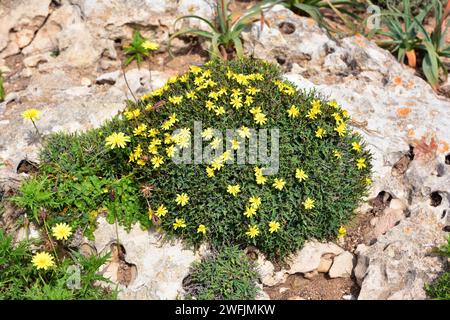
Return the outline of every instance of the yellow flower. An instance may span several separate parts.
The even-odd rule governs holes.
[[[38,270],[41,269],[47,270],[55,265],[53,256],[46,252],[42,252],[35,254],[32,259],[32,263]]]
[[[308,176],[303,169],[296,169],[295,176],[300,182],[304,180],[308,179]]]
[[[259,228],[255,225],[249,225],[248,227],[248,231],[246,233],[247,236],[251,238],[254,238],[259,235],[260,231],[259,233]]]
[[[194,90],[192,90],[186,93],[186,97],[191,100],[193,100],[197,98],[197,96]]]
[[[171,146],[170,146],[165,149],[166,151],[166,155],[170,158],[172,158],[176,150],[175,146],[173,145]]]
[[[173,96],[168,98],[169,102],[170,102],[175,105],[179,105],[182,101],[183,100],[183,96]]]
[[[232,151],[228,150],[226,151],[222,154],[221,158],[223,161],[227,161],[231,159],[231,152]]]
[[[189,75],[187,74],[182,75],[180,78],[179,76],[179,81],[183,83],[186,83],[188,81]]]
[[[361,152],[361,145],[357,142],[353,142],[352,145],[352,150],[354,150],[358,152]]]
[[[148,208],[148,216],[149,220],[152,220],[154,212],[153,211],[151,208]]]
[[[197,66],[193,65],[191,67],[190,65],[190,69],[189,67],[191,73],[193,73],[195,75],[199,74],[202,70],[203,69]]]
[[[333,154],[337,159],[341,159],[342,157],[341,151],[340,153],[338,150],[335,150],[334,149]]]
[[[159,130],[155,128],[151,128],[149,131],[149,135],[150,137],[154,137],[159,134]]]
[[[164,142],[165,144],[169,144],[173,142],[173,140],[170,134],[171,133],[165,133],[164,136]]]
[[[214,138],[212,142],[210,144],[212,149],[217,149],[220,145],[222,140],[221,139],[216,137],[217,138]]]
[[[272,186],[277,189],[280,190],[282,190],[284,187],[286,183],[282,178],[280,179],[276,178],[275,177],[274,182]]]
[[[246,89],[246,92],[251,95],[256,95],[259,91],[260,93],[260,89],[258,89],[254,87],[250,87]]]
[[[179,228],[183,228],[186,227],[186,224],[184,219],[182,218],[176,218],[174,223],[173,224],[173,229],[176,230]]]
[[[163,205],[163,204],[159,206],[155,213],[155,215],[159,218],[166,215],[168,212],[167,208]]]
[[[158,49],[159,48],[159,44],[158,44],[154,42],[146,41],[142,43],[142,47],[145,49],[152,51],[154,51]]]
[[[125,116],[128,120],[132,120],[138,118],[141,113],[142,112],[138,109],[134,109],[136,110],[129,111],[125,111],[124,114]]]
[[[206,230],[207,230],[206,226],[202,224],[200,224],[197,229],[197,233],[202,233],[204,235],[206,234]]]
[[[129,158],[129,162],[131,162],[136,161],[140,159],[142,155],[142,149],[140,144],[138,144],[138,146],[134,148],[134,151],[130,154]]]
[[[250,218],[255,215],[256,215],[256,211],[257,209],[255,207],[251,206],[247,206],[245,212],[244,211],[244,216],[248,217],[249,218]]]
[[[323,127],[318,127],[318,128],[315,133],[315,136],[318,138],[322,138],[324,137],[326,133],[325,129],[321,128]]]
[[[121,148],[125,148],[127,142],[130,142],[130,138],[129,136],[125,136],[124,133],[121,132],[117,133],[115,132],[113,133],[105,139],[106,141],[106,146],[110,146],[111,149],[113,149],[117,147]]]
[[[153,158],[152,156],[151,163],[153,164],[153,168],[155,169],[160,167],[164,162],[164,160],[162,156],[154,156]]]
[[[365,158],[361,158],[357,159],[357,164],[356,164],[358,169],[361,170],[366,167]]]
[[[219,171],[224,165],[222,159],[220,158],[216,158],[218,159],[214,159],[211,163],[211,167],[215,170]]]
[[[301,203],[304,205],[304,208],[309,210],[310,209],[314,208],[314,202],[315,202],[312,198],[308,197],[307,197],[305,201]]]
[[[26,110],[22,113],[22,117],[25,119],[30,120],[32,121],[37,120],[40,118],[41,111],[37,109],[31,108]]]
[[[215,111],[216,115],[219,116],[225,114],[225,108],[222,106],[221,106],[215,109]]]
[[[280,227],[280,223],[276,221],[270,221],[268,225],[269,225],[269,232],[271,233],[276,232],[278,231]]]
[[[253,208],[258,209],[261,204],[261,198],[256,196],[253,196],[249,198],[249,201],[252,207],[255,207]]]
[[[240,96],[235,96],[234,98],[233,96],[230,102],[230,103],[235,109],[239,109],[243,104],[242,105],[242,100]]]
[[[341,136],[341,137],[345,135],[346,131],[346,127],[345,123],[340,123],[335,129],[334,127],[334,131],[338,132],[339,136]]]
[[[263,113],[258,113],[254,115],[254,119],[257,124],[262,125],[266,124],[267,123],[267,119],[265,114]]]
[[[145,134],[146,128],[147,130],[147,125],[145,124],[141,124],[133,130],[134,137],[135,136],[140,136],[140,135],[144,136]]]
[[[250,138],[251,134],[250,129],[248,127],[242,126],[238,131],[239,136],[243,139],[248,138]]]
[[[188,203],[189,199],[189,196],[185,193],[180,193],[182,194],[177,194],[176,199],[177,206],[178,205],[184,206]]]
[[[216,106],[212,101],[208,100],[207,102],[206,100],[205,107],[206,107],[208,111],[214,110],[216,107]]]
[[[232,141],[231,139],[231,146],[233,150],[238,150],[240,147],[240,143],[237,139],[233,139]]]
[[[240,188],[239,184],[235,184],[237,185],[228,185],[227,188],[227,192],[233,195],[233,196],[237,196],[237,194],[241,191]]]
[[[250,109],[250,113],[254,115],[259,114],[257,113],[262,113],[261,107],[254,107]]]
[[[158,147],[155,145],[149,145],[148,148],[149,153],[153,155],[159,154],[158,153]]]
[[[365,178],[365,184],[367,185],[371,185],[372,183],[372,179],[368,178]]]
[[[294,105],[292,105],[287,111],[289,117],[294,118],[298,117],[299,113],[300,113],[298,108]]]
[[[328,101],[327,103],[330,107],[337,108],[335,109],[339,108],[339,107],[338,103],[334,100],[330,101]]]
[[[339,239],[345,237],[345,236],[347,232],[346,228],[343,226],[341,226],[338,231],[338,237]]]
[[[68,238],[72,233],[72,229],[68,224],[64,223],[58,223],[60,224],[56,224],[52,229],[52,235],[58,240],[67,240]]]
[[[207,167],[206,170],[207,176],[210,177],[214,177],[215,173],[214,169],[211,167]]]
[[[261,184],[264,185],[266,183],[267,179],[267,178],[261,175],[257,175],[256,178],[256,182],[257,184]]]
[[[246,106],[250,106],[253,102],[253,97],[251,96],[246,96],[246,98],[244,102],[244,103]]]

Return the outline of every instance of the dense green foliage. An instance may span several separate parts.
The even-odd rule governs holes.
[[[99,128],[75,135],[56,134],[47,138],[41,154],[41,170],[38,176],[25,182],[15,200],[17,204],[29,210],[39,220],[36,210],[45,208],[49,225],[63,221],[88,233],[95,227],[95,213],[107,213],[110,222],[116,221],[126,226],[139,221],[145,229],[153,222],[165,229],[168,235],[178,236],[194,244],[207,240],[217,247],[226,244],[253,244],[271,256],[282,257],[300,247],[305,240],[312,237],[322,239],[335,237],[340,226],[348,221],[365,193],[370,180],[370,157],[359,135],[350,132],[347,113],[333,101],[327,101],[313,92],[297,92],[293,84],[282,80],[280,70],[274,65],[261,61],[245,59],[229,62],[211,61],[204,68],[193,67],[189,73],[170,79],[164,87],[142,97],[138,104],[129,102],[126,111]],[[222,163],[215,171],[209,164],[176,164],[166,154],[182,149],[182,135],[174,133],[174,129],[183,129],[186,138],[190,141],[195,121],[201,121],[203,130],[210,127],[224,133],[226,129],[252,128],[279,129],[279,171],[274,175],[261,176],[258,184],[256,173],[268,165],[259,161],[253,164]],[[105,143],[115,133],[122,133],[131,140],[124,143],[124,148],[110,149]],[[231,185],[239,185],[241,191],[235,195],[227,191]],[[240,148],[248,147],[249,140],[240,137]],[[175,200],[184,193],[189,198],[184,204]],[[249,198],[262,200],[253,210]],[[300,169],[308,176],[302,180],[295,176]],[[280,191],[273,186],[277,180],[285,183]],[[204,151],[212,141],[203,139],[202,145]],[[226,153],[234,157],[234,152],[228,144]]]
[[[429,297],[433,299],[446,300],[450,300],[450,270],[448,270],[438,277],[434,282],[429,285],[425,286],[426,291]],[[440,247],[435,249],[434,252],[435,253],[446,258],[450,258],[450,236],[448,236],[447,244],[443,245]]]
[[[216,255],[205,259],[200,262],[195,263],[192,267],[189,282],[186,289],[189,293],[188,297],[200,300],[244,300],[255,299],[258,289],[256,285],[258,274],[254,264],[238,247],[225,247]]]
[[[86,257],[74,252],[65,258],[53,268],[46,271],[38,270],[31,264],[32,254],[32,242],[23,241],[13,246],[12,237],[8,236],[0,228],[0,300],[49,300],[102,299],[111,299],[115,298],[115,293],[111,293],[93,284],[97,281],[107,281],[104,277],[96,274],[98,269],[107,261],[108,256],[101,257],[94,255]],[[80,278],[79,287],[70,288],[67,284],[73,281],[74,272],[69,269],[72,266],[77,266],[80,271]]]

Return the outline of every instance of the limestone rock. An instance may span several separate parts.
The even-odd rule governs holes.
[[[301,273],[305,273],[310,272],[316,270],[319,266],[321,261],[321,257],[325,254],[330,253],[337,255],[343,252],[344,250],[335,244],[330,242],[328,243],[322,243],[315,241],[309,241],[305,243],[303,248],[289,258],[290,262],[289,263],[290,269],[288,270],[289,274]]]
[[[350,277],[352,274],[352,272],[354,264],[354,257],[350,252],[346,251],[334,257],[332,266],[331,267],[328,274],[329,274],[330,278],[346,277]]]

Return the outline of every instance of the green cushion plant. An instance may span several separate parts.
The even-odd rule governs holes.
[[[265,61],[242,59],[233,61],[212,60],[201,67],[193,66],[186,74],[170,78],[163,87],[141,97],[138,103],[128,101],[126,110],[99,128],[75,135],[56,134],[47,138],[41,154],[41,169],[40,174],[25,183],[15,201],[32,212],[38,208],[46,208],[48,223],[66,222],[85,231],[92,230],[96,223],[89,219],[90,212],[104,212],[114,221],[126,226],[139,221],[144,229],[153,224],[166,231],[166,235],[180,237],[193,245],[207,241],[218,247],[225,244],[254,245],[272,257],[283,257],[297,249],[309,238],[328,239],[337,236],[339,228],[349,220],[370,185],[371,156],[361,138],[348,127],[349,114],[334,101],[329,101],[315,92],[298,91],[292,83],[284,80],[278,67]],[[225,163],[227,158],[249,146],[249,134],[258,134],[249,128],[279,130],[279,170],[269,176],[266,163],[259,161],[245,164]],[[200,144],[205,151],[210,144],[220,144],[207,128],[212,128],[224,133],[226,129],[239,129],[232,141],[214,157],[212,163],[175,163],[170,156],[178,153],[195,135],[194,122],[201,122]],[[40,192],[51,193],[52,202],[33,204],[33,198],[24,200],[28,184],[44,180]],[[82,189],[90,187],[90,200]],[[269,137],[274,137],[274,131],[269,131]]]

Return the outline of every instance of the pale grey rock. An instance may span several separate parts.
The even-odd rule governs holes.
[[[333,259],[332,257],[328,257],[325,255],[321,257],[319,267],[318,265],[317,271],[320,273],[327,273],[330,269],[333,263]]]
[[[328,274],[330,278],[349,277],[352,275],[352,272],[354,264],[354,257],[350,252],[346,251],[334,257],[332,266],[329,270]]]
[[[307,273],[316,270],[319,266],[321,261],[321,257],[325,254],[331,253],[332,254],[337,255],[345,251],[335,244],[330,242],[328,243],[322,243],[315,241],[309,241],[305,243],[303,248],[294,254],[289,257],[289,264],[290,268],[287,272],[290,274],[301,273]]]
[[[126,255],[125,258],[127,263],[135,265],[137,270],[136,278],[127,287],[119,285],[120,290],[119,295],[119,299],[176,299],[182,292],[182,280],[188,275],[191,264],[195,261],[199,261],[200,257],[193,251],[184,247],[181,241],[166,242],[161,240],[162,236],[153,230],[147,230],[143,231],[137,223],[132,228],[128,234],[122,227],[119,227],[118,235],[120,244],[124,247]],[[95,239],[95,249],[100,253],[109,252],[111,244],[117,243],[115,225],[107,223],[105,219],[101,217],[98,220],[98,227],[94,233]],[[106,274],[114,280],[117,275],[117,264],[114,263],[107,266]]]

